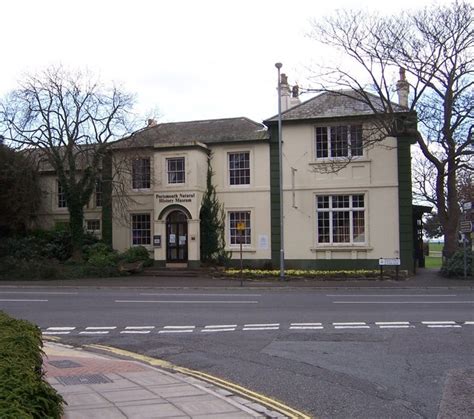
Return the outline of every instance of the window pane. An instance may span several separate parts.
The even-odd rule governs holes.
[[[185,157],[180,157],[178,158],[166,159],[167,163],[167,167],[168,181],[169,184],[180,184],[185,183]]]
[[[356,126],[351,126],[351,155],[354,156],[362,156],[363,154],[362,128],[362,126],[360,125],[354,125]]]
[[[343,195],[321,196],[316,196],[317,208],[317,234],[316,232],[317,243],[327,243],[331,244],[342,243],[355,243],[360,244],[366,242],[365,227],[365,214],[364,205],[365,199],[364,194],[358,194],[356,195]]]
[[[101,179],[97,179],[96,181],[95,192],[95,206],[98,207],[102,207],[102,181]]]
[[[364,195],[353,195],[352,197],[353,203],[353,207],[356,208],[363,208],[364,206]]]
[[[86,220],[86,230],[89,232],[96,232],[100,231],[100,220],[98,219],[94,219],[90,220]]]
[[[143,159],[137,159],[132,162],[132,189],[150,189],[150,158],[145,158]]]
[[[348,126],[336,126],[330,127],[331,135],[331,157],[344,157],[348,156]]]
[[[240,245],[240,239],[242,240],[242,244],[247,245],[251,245],[251,234],[250,215],[250,211],[242,211],[238,212],[229,212],[229,220],[230,242],[231,245]],[[237,230],[237,224],[242,222],[245,226],[243,233]]]
[[[333,243],[350,243],[350,211],[338,211],[333,213]]]
[[[350,204],[348,203],[350,202],[349,200],[350,196],[348,195],[337,195],[332,197],[332,204],[333,208],[349,208]]]
[[[316,130],[316,156],[317,158],[321,158],[328,157],[328,146],[327,127],[317,127]]]
[[[151,244],[151,229],[150,214],[132,214],[132,245],[147,245]]]
[[[57,185],[58,189],[57,202],[58,208],[65,208],[67,207],[67,203],[66,196],[65,192],[60,182],[58,180]]]
[[[353,234],[354,242],[357,243],[361,243],[365,242],[365,224],[364,211],[354,211],[353,214]]]
[[[329,212],[321,212],[319,213],[318,214],[318,243],[329,243],[330,241],[330,216]]]
[[[318,196],[317,199],[317,204],[318,208],[329,208],[329,196]]]
[[[229,153],[229,181],[230,185],[246,185],[250,184],[250,163],[249,152],[244,152],[240,153]]]

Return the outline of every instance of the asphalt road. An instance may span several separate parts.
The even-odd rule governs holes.
[[[208,372],[238,383],[319,417],[397,418],[428,417],[473,416],[472,393],[474,386],[474,292],[468,289],[404,290],[383,289],[349,290],[235,290],[196,290],[192,291],[135,289],[15,288],[0,288],[0,309],[18,317],[36,322],[46,334],[60,336],[62,341],[75,344],[102,343],[165,359],[176,364]]]

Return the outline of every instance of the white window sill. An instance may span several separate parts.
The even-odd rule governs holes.
[[[326,245],[319,245],[310,249],[312,252],[323,251],[351,251],[364,250],[369,251],[374,249],[370,246],[366,244],[357,245],[359,244],[333,245],[328,244]]]
[[[151,192],[151,188],[145,188],[133,189],[132,187],[132,191],[135,192]]]
[[[245,253],[256,253],[257,250],[254,248],[248,247],[244,247],[243,245],[242,250],[242,252]],[[238,246],[232,246],[234,247],[229,247],[225,249],[227,251],[239,253],[240,251],[240,247]]]
[[[311,165],[330,164],[334,164],[341,163],[339,164],[362,163],[369,163],[372,161],[371,160],[363,156],[358,156],[356,157],[346,157],[324,158],[318,158],[310,162],[309,163],[310,167]]]

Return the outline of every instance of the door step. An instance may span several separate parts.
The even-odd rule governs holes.
[[[171,263],[166,263],[166,268],[171,269],[179,269],[188,268],[188,264],[186,263],[177,263],[173,262]]]

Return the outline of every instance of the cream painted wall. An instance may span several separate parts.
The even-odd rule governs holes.
[[[261,259],[265,260],[271,258],[271,251],[270,244],[271,240],[270,199],[270,175],[269,146],[267,142],[260,143],[244,143],[213,145],[212,150],[213,154],[212,165],[215,174],[214,181],[219,201],[223,204],[226,215],[226,249],[232,252],[232,259],[240,259],[239,246],[230,246],[230,239],[228,211],[251,211],[251,245],[243,245],[243,259]],[[228,153],[237,152],[248,152],[250,157],[250,185],[231,186],[229,182]]]
[[[161,247],[154,247],[154,260],[166,260],[166,217],[179,206],[185,208],[191,215],[188,224],[187,244],[188,248],[188,261],[200,261],[199,213],[203,194],[206,188],[207,161],[208,151],[204,144],[190,148],[178,148],[171,150],[155,150],[154,157],[154,171],[158,175],[154,187],[154,235],[161,235]],[[167,173],[167,158],[185,157],[185,184],[168,184]]]
[[[324,161],[315,158],[315,127],[311,124],[301,125],[283,126],[283,182],[284,196],[285,258],[290,259],[373,259],[381,257],[399,257],[398,202],[398,185],[396,139],[388,138],[379,145],[364,151],[364,156],[356,157],[345,165],[340,171],[334,172],[329,159]],[[316,244],[316,195],[361,194],[365,195],[365,207],[366,243],[362,245]],[[322,168],[326,169],[330,173],[321,173]]]

